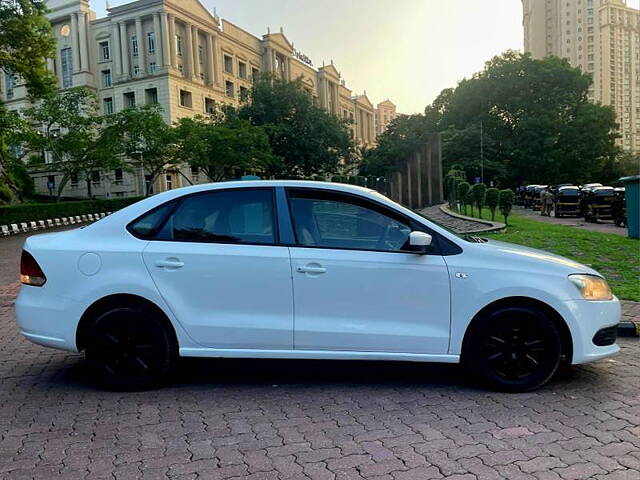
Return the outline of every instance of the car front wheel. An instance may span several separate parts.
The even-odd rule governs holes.
[[[87,361],[96,381],[104,388],[123,391],[144,390],[158,386],[170,371],[177,357],[177,346],[172,333],[157,313],[143,305],[129,305],[108,310],[98,315],[91,327],[85,352]]]
[[[474,373],[476,378],[480,379],[492,389],[511,392],[523,392],[537,389],[549,381],[556,371],[560,363],[562,350],[559,332],[552,320],[541,310],[528,306],[508,306],[495,309],[478,318],[463,353],[463,361]]]

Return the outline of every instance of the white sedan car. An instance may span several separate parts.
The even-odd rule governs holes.
[[[107,388],[129,390],[153,387],[164,380],[179,356],[444,362],[464,364],[490,387],[508,391],[524,391],[539,387],[550,379],[561,362],[575,365],[607,357],[620,350],[615,342],[621,307],[600,274],[587,266],[545,252],[481,238],[459,236],[371,190],[348,185],[297,181],[246,181],[202,185],[168,191],[143,200],[81,229],[32,236],[26,240],[21,263],[21,288],[16,305],[20,333],[37,344],[76,352],[83,351],[96,376]]]

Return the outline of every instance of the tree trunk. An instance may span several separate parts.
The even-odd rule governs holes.
[[[67,174],[63,175],[63,176],[59,186],[58,187],[56,197],[56,202],[59,202],[64,188],[70,177],[71,176]]]
[[[91,177],[89,176],[86,177],[87,187],[87,195],[90,200],[92,197],[92,192]]]

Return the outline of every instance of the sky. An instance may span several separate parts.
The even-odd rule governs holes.
[[[523,50],[522,5],[520,0],[200,0],[211,12],[215,7],[218,15],[257,36],[265,34],[269,26],[274,33],[282,26],[285,34],[298,50],[310,57],[316,68],[332,60],[355,95],[365,92],[374,105],[388,98],[397,105],[399,113],[420,113],[443,89],[454,86],[460,80],[482,69],[485,61],[508,49]],[[100,18],[105,15],[105,0],[91,0],[91,6]],[[110,6],[122,5],[127,0],[110,0]],[[628,4],[637,8],[640,0],[629,0]]]

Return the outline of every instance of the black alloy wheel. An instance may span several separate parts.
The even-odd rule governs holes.
[[[492,388],[503,391],[516,392],[530,391],[544,385],[555,373],[560,363],[562,351],[559,332],[555,325],[542,311],[530,306],[510,306],[495,310],[479,319],[467,349],[463,354],[471,368]]]
[[[168,374],[177,356],[177,345],[172,334],[157,314],[144,306],[132,305],[111,309],[98,316],[91,328],[86,349],[86,358],[97,381],[107,389],[128,391],[149,389],[158,385]]]

